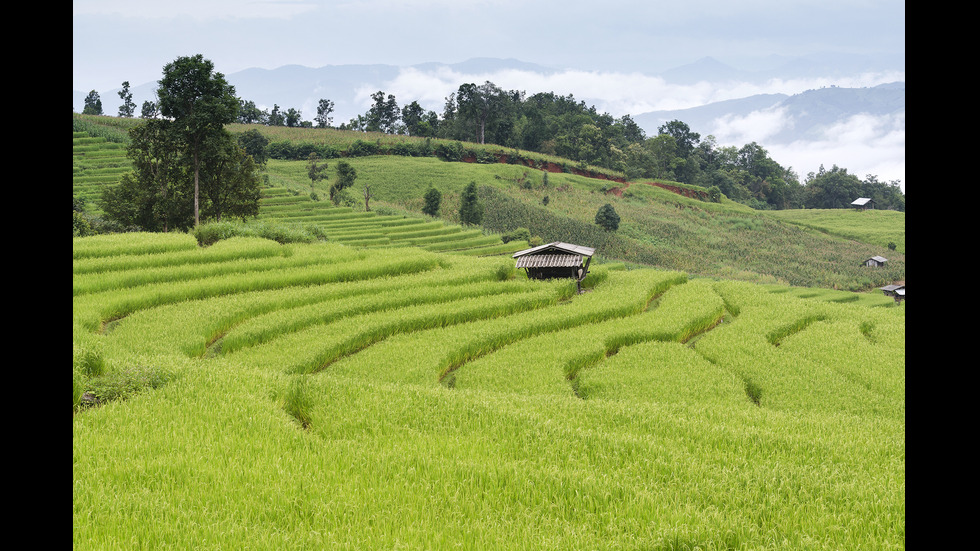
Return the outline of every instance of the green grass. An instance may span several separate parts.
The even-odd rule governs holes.
[[[687,198],[650,184],[632,183],[621,197],[611,193],[613,183],[571,174],[549,174],[547,188],[543,182],[543,172],[515,165],[501,164],[450,163],[433,158],[377,156],[348,159],[359,173],[353,194],[356,198],[369,184],[377,211],[388,213],[420,213],[425,192],[430,186],[440,190],[443,196],[440,218],[448,224],[458,224],[459,197],[463,187],[472,180],[484,189],[481,198],[485,207],[484,230],[501,235],[518,227],[527,227],[545,242],[558,241],[585,243],[597,247],[599,259],[679,270],[700,275],[797,286],[818,286],[849,290],[869,290],[904,278],[904,254],[894,253],[870,239],[864,242],[787,223],[767,212],[757,212],[728,200],[718,204]],[[270,182],[306,195],[310,189],[302,161],[270,161]],[[622,218],[618,232],[604,232],[593,223],[596,210],[608,201]],[[876,254],[890,258],[887,268],[874,270],[861,266],[863,261]],[[327,183],[315,191],[323,197]]]
[[[904,237],[904,213],[836,211],[756,211],[725,199],[719,204],[681,196],[646,182],[616,183],[566,172],[549,172],[546,186],[543,170],[518,164],[449,162],[435,158],[390,154],[347,158],[359,174],[350,195],[356,200],[348,212],[339,211],[328,201],[311,201],[311,192],[326,200],[338,159],[328,159],[328,177],[311,188],[304,161],[270,160],[266,169],[269,185],[264,191],[259,214],[264,221],[289,223],[305,230],[314,225],[354,246],[420,245],[440,250],[461,248],[450,239],[398,239],[390,227],[379,224],[383,220],[422,220],[423,193],[432,186],[444,195],[438,219],[448,226],[459,226],[459,198],[462,188],[473,180],[480,186],[485,212],[482,230],[491,239],[523,226],[542,242],[563,241],[584,244],[598,248],[596,262],[617,262],[683,271],[695,275],[801,287],[820,287],[852,291],[868,291],[905,278]],[[361,140],[393,152],[398,143],[422,143],[419,138],[323,129],[258,128],[272,140],[329,146],[341,152]],[[76,126],[117,137],[133,122],[112,117],[76,117]],[[603,232],[594,223],[595,212],[605,203],[612,204],[622,219],[618,232]],[[884,256],[890,260],[883,270],[861,266],[870,256]],[[501,244],[471,254],[505,254],[516,250]],[[372,212],[364,212],[363,193],[370,186]],[[566,170],[575,168],[560,159],[540,158]],[[247,129],[242,125],[231,125],[233,132]],[[342,220],[349,224],[342,232],[339,226]],[[895,243],[897,251],[888,250],[889,243]],[[461,240],[465,232],[453,232]]]
[[[795,210],[773,211],[769,214],[779,219],[833,235],[885,247],[894,244],[897,252],[904,256],[906,250],[905,237],[905,212],[882,210],[822,209],[810,209],[808,210]],[[893,253],[883,253],[887,257]]]
[[[88,132],[80,131],[73,134],[73,196],[84,200],[88,209],[94,213],[99,213],[98,202],[103,188],[117,183],[123,174],[131,169],[131,163],[122,144],[110,141],[101,136],[92,136]]]
[[[800,294],[786,287],[689,277],[679,271],[595,267],[581,296],[568,281],[539,282],[513,275],[511,259],[427,252],[418,247],[354,248],[335,243],[282,243],[241,236],[201,249],[191,235],[128,234],[73,239],[73,548],[346,549],[897,549],[905,547],[905,448],[904,305],[840,299],[844,294]],[[95,407],[82,405],[81,396],[100,388],[108,398]]]

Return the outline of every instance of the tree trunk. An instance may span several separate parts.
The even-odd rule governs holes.
[[[195,228],[199,226],[199,162],[197,150],[195,148],[194,157],[194,208]]]

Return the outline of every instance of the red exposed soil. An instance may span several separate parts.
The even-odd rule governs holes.
[[[594,172],[571,167],[570,172],[579,176],[618,182],[625,185],[621,187],[614,187],[607,190],[608,193],[621,197],[624,190],[631,185],[622,177],[618,177],[598,172]],[[648,185],[656,186],[686,197],[704,200],[708,199],[707,194],[703,191],[684,188],[658,182],[643,182]],[[542,165],[530,159],[524,159],[523,165],[554,173],[562,173],[566,171],[561,165],[551,162],[546,162]],[[509,157],[505,154],[495,154],[499,163],[508,163]],[[476,157],[471,155],[463,158],[463,162],[473,163],[477,162]]]

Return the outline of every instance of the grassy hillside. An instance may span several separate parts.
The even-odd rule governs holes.
[[[905,547],[905,309],[880,296],[828,291],[804,295],[744,282],[691,278],[681,271],[595,268],[580,296],[567,281],[531,281],[514,272],[510,259],[433,253],[416,247],[351,247],[333,243],[283,245],[263,239],[233,238],[202,249],[189,234],[122,234],[73,239],[73,549],[324,549],[896,549]]]
[[[781,220],[817,230],[828,234],[885,247],[894,246],[894,250],[903,256],[906,252],[905,229],[905,212],[874,210],[862,211],[842,209],[812,209],[810,210],[795,210],[773,211],[769,214]],[[885,253],[886,258],[893,253]]]
[[[690,274],[776,284],[867,291],[905,278],[904,213],[865,213],[841,210],[817,219],[812,211],[758,212],[723,198],[719,204],[703,200],[706,191],[685,187],[680,194],[658,186],[686,187],[672,182],[620,182],[621,175],[593,170],[588,178],[579,173],[589,168],[574,166],[562,160],[495,147],[327,129],[294,129],[231,125],[232,132],[256,127],[275,143],[327,148],[338,155],[372,148],[387,154],[346,157],[357,171],[352,210],[365,211],[360,199],[368,185],[372,195],[369,228],[322,227],[328,237],[366,245],[423,244],[439,248],[441,239],[432,234],[430,242],[402,240],[380,222],[397,218],[422,218],[423,195],[430,186],[443,192],[443,204],[439,217],[447,234],[474,239],[481,245],[498,244],[500,248],[483,251],[510,252],[527,243],[503,245],[496,237],[522,227],[544,242],[565,241],[596,247],[599,261],[611,261],[683,271]],[[326,198],[338,159],[328,159],[331,171],[327,179],[311,187],[304,161],[270,160],[266,170],[269,186],[264,192],[260,218],[301,224],[324,224],[331,203],[309,201],[311,191]],[[459,226],[458,209],[461,189],[470,182],[478,183],[485,212],[481,236]],[[115,117],[75,117],[76,123],[117,135],[134,122]],[[595,212],[605,203],[611,204],[622,218],[618,232],[606,232],[594,224]],[[458,145],[469,152],[460,158],[475,162],[448,162],[430,153],[448,145]],[[861,264],[873,255],[889,258],[886,268],[868,268]],[[97,167],[83,163],[76,153],[76,175],[94,173]],[[431,156],[413,156],[424,143]],[[290,193],[297,204],[283,205]],[[898,243],[896,251],[889,250],[888,243]],[[500,154],[510,154],[500,163]]]
[[[353,195],[358,196],[370,185],[375,210],[420,214],[424,193],[431,185],[443,194],[442,220],[458,224],[459,194],[471,180],[479,185],[485,210],[484,230],[502,234],[524,226],[545,242],[558,241],[581,243],[598,248],[599,258],[683,271],[694,274],[761,282],[858,290],[878,287],[905,278],[904,256],[874,241],[864,242],[797,225],[732,202],[713,203],[687,197],[646,182],[635,182],[627,187],[609,181],[562,173],[547,173],[519,165],[446,162],[439,159],[395,156],[348,157],[358,174]],[[269,161],[270,182],[308,194],[311,187],[302,161]],[[595,211],[605,203],[611,203],[622,219],[618,232],[606,232],[594,224]],[[863,261],[879,254],[891,260],[887,268],[874,270],[861,266]],[[904,212],[889,223],[904,232]],[[862,213],[848,211],[841,215],[856,217]],[[322,197],[329,182],[316,191]]]

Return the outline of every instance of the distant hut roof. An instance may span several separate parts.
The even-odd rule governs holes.
[[[891,296],[895,297],[896,301],[900,301],[905,299],[905,285],[891,284],[880,288],[884,295]]]
[[[851,203],[851,206],[861,208],[868,208],[869,206],[873,208],[876,202],[871,198],[858,198]]]
[[[593,256],[595,252],[594,248],[578,245],[560,242],[553,242],[513,253],[513,258],[523,257],[521,256],[546,254],[550,252],[553,254],[567,254],[584,256],[589,257]]]
[[[874,256],[869,259],[869,260],[873,260],[877,262],[882,263],[887,262],[887,259],[881,256]]]
[[[544,279],[558,277],[566,277],[575,278],[581,281],[588,272],[588,266],[595,252],[595,248],[560,242],[554,242],[516,252],[512,255],[516,260],[516,268],[526,269],[529,277],[537,279]]]
[[[540,254],[521,257],[517,259],[516,268],[561,267],[578,267],[582,266],[582,255],[557,254]]]

